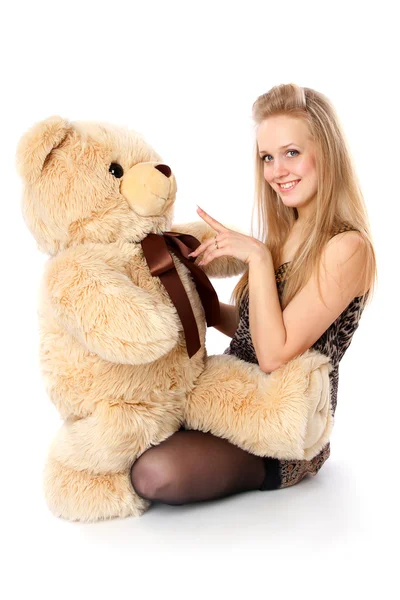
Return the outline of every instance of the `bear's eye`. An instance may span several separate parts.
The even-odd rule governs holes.
[[[121,165],[117,163],[111,163],[110,168],[109,166],[109,171],[113,176],[117,178],[121,178],[122,177],[124,173],[123,169]]]

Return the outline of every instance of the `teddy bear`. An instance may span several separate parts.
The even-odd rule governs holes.
[[[206,328],[218,320],[218,299],[208,278],[241,275],[247,265],[233,257],[218,257],[204,267],[196,266],[202,257],[188,258],[188,253],[216,233],[206,222],[172,224],[178,183],[170,167],[138,132],[106,123],[90,121],[70,121],[56,115],[34,124],[22,137],[17,148],[17,168],[23,182],[21,213],[40,250],[48,255],[40,285],[38,312],[40,337],[39,360],[46,391],[64,421],[51,442],[43,474],[44,495],[50,510],[58,517],[83,522],[142,515],[151,504],[134,491],[129,472],[136,459],[149,448],[162,442],[182,427],[208,431],[258,455],[292,459],[312,459],[327,442],[334,422],[329,399],[330,359],[311,349],[270,374],[231,355],[208,356],[205,345]]]

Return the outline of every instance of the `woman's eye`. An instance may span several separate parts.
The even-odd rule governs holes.
[[[113,176],[117,178],[121,178],[122,177],[124,173],[123,169],[121,165],[117,163],[111,163],[110,168],[109,166],[109,171]]]
[[[263,161],[269,163],[267,162],[272,162],[269,160],[264,160],[268,157],[271,157],[272,159],[271,155],[265,154],[262,158]],[[287,151],[288,153],[293,152],[297,154],[299,154],[299,152],[297,150],[293,149],[294,150],[289,150]]]

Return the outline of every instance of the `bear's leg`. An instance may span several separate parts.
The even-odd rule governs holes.
[[[149,406],[144,408],[134,404],[123,404],[113,405],[106,402],[98,403],[92,415],[73,421],[66,421],[58,431],[51,445],[44,473],[44,491],[49,507],[54,514],[67,519],[88,522],[109,518],[141,515],[150,504],[138,496],[132,486],[130,478],[130,469],[136,458],[153,444],[159,443],[167,438],[178,429],[182,419],[178,411],[159,411],[152,412]]]
[[[139,497],[132,487],[129,469],[119,473],[95,474],[87,470],[75,470],[63,464],[50,455],[47,461],[44,472],[44,490],[48,507],[55,516],[64,518],[72,521],[91,522],[119,517],[139,516],[145,512],[150,504],[150,502]]]
[[[312,451],[314,455],[328,442],[333,420],[329,408],[329,396],[320,393],[321,376],[324,384],[323,389],[330,386],[327,370],[312,372],[322,364],[324,369],[328,358],[316,353],[309,353],[291,361],[269,374],[263,373],[257,365],[248,363],[229,355],[208,356],[205,368],[188,396],[184,414],[184,425],[186,429],[204,431],[225,439],[245,450],[259,456],[283,459],[305,459],[312,441]]]

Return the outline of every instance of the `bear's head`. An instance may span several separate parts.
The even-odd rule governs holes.
[[[37,242],[40,250],[54,256],[60,251],[71,246],[87,243],[111,243],[120,240],[131,242],[140,242],[150,233],[161,233],[168,230],[172,223],[174,203],[177,189],[176,180],[169,166],[163,164],[160,157],[138,132],[104,123],[81,121],[70,122],[58,116],[54,116],[34,125],[20,140],[17,151],[17,168],[23,180],[22,212],[26,223]]]

